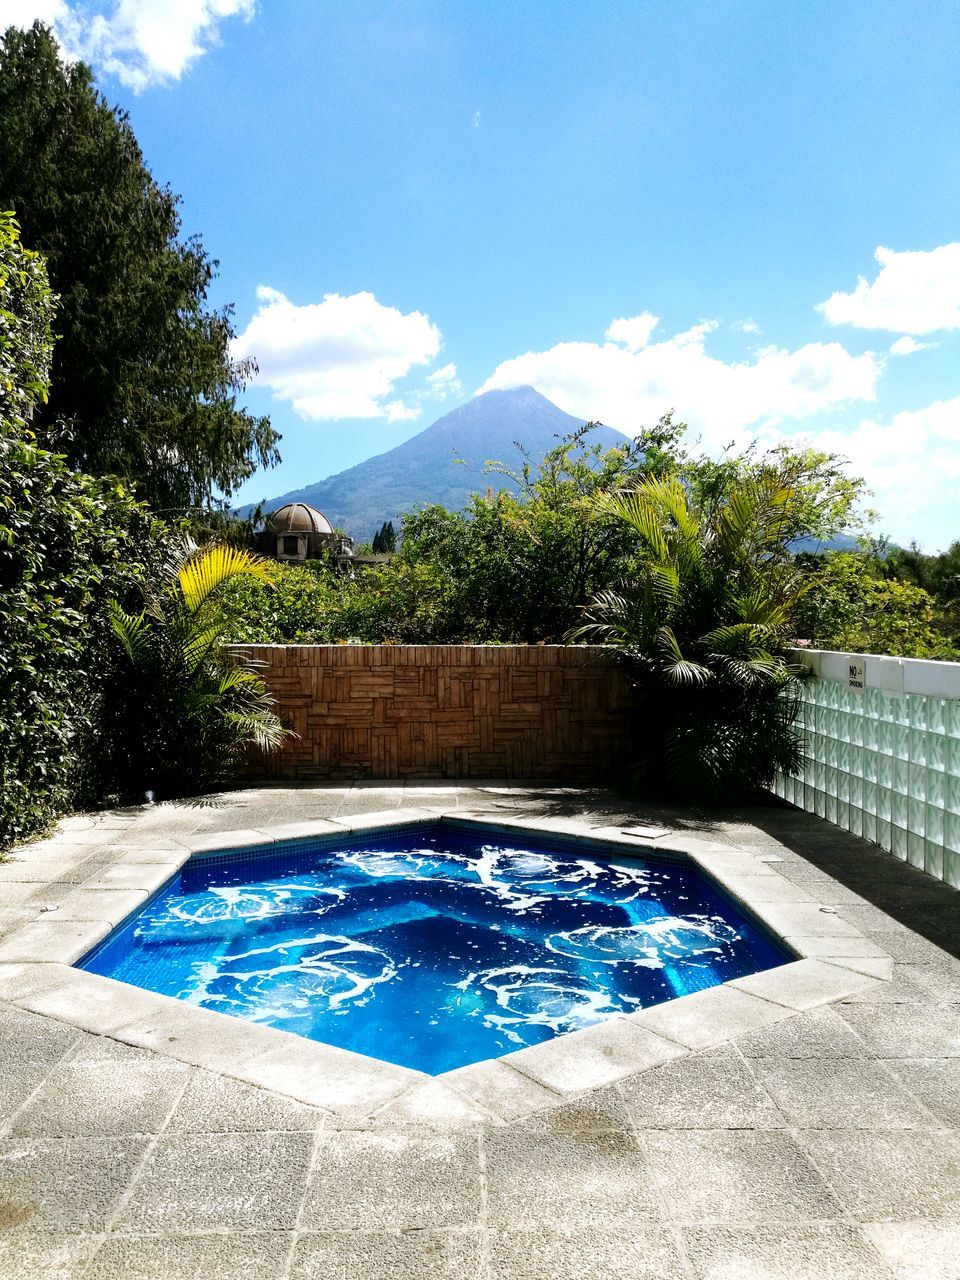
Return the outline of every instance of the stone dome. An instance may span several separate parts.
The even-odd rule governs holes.
[[[297,502],[285,505],[267,517],[265,523],[267,529],[276,534],[293,533],[312,533],[330,536],[335,532],[332,525],[320,511],[306,504]]]

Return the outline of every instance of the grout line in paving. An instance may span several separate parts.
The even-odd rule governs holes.
[[[298,1208],[291,1234],[291,1241],[282,1273],[282,1280],[288,1280],[292,1273],[292,1269],[297,1246],[301,1233],[301,1226],[308,1193],[319,1161],[319,1156],[326,1127],[326,1120],[322,1120],[314,1131],[311,1151]]]
[[[183,1082],[172,1101],[164,1121],[158,1128],[157,1133],[149,1138],[141,1158],[107,1220],[104,1230],[104,1241],[110,1236],[114,1225],[132,1198],[147,1166],[158,1146],[161,1138],[167,1130],[174,1113],[182,1100],[194,1073],[186,1070]],[[93,1254],[90,1259],[91,1263],[97,1254]]]
[[[485,1132],[481,1130],[477,1135],[477,1149],[480,1208],[479,1220],[480,1236],[480,1245],[478,1261],[478,1280],[493,1280],[489,1217],[489,1198],[487,1177],[486,1140]]]
[[[674,1221],[663,1185],[657,1171],[658,1166],[651,1156],[645,1133],[635,1122],[628,1108],[628,1120],[629,1132],[638,1148],[643,1154],[654,1195],[660,1211],[660,1225],[673,1240],[688,1280],[698,1280],[698,1273],[689,1255],[678,1223]]]
[[[6,1138],[11,1136],[11,1127],[24,1110],[31,1104],[46,1085],[52,1073],[69,1060],[71,1055],[84,1038],[84,1033],[80,1032],[63,1053],[63,1055],[50,1065],[38,1084],[29,1094],[4,1120],[0,1129],[0,1137]]]

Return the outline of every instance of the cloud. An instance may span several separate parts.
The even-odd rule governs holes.
[[[738,332],[749,335],[759,335],[762,331],[759,325],[750,318],[733,322],[731,327]]]
[[[428,317],[417,311],[405,313],[382,304],[369,291],[347,296],[327,294],[320,303],[297,305],[273,288],[262,286],[256,291],[261,304],[245,330],[234,341],[231,352],[235,359],[255,358],[259,367],[258,381],[267,384],[278,399],[290,402],[297,413],[306,420],[379,419],[392,422],[418,418],[421,405],[392,398],[395,383],[416,366],[428,364],[440,351],[441,335]]]
[[[0,29],[5,29],[10,26],[28,28],[37,20],[51,26],[65,15],[67,11],[66,0],[5,0],[0,13]]]
[[[463,387],[458,375],[456,365],[452,363],[448,364],[428,375],[425,380],[430,386],[433,398],[439,400],[444,400],[451,396],[462,392]]]
[[[881,269],[872,284],[861,276],[851,293],[836,292],[817,308],[832,326],[844,324],[872,330],[876,329],[915,335],[960,328],[960,243],[950,243],[928,251],[897,252],[881,246],[876,249],[875,257]]]
[[[610,341],[620,343],[629,350],[636,351],[645,347],[660,322],[658,318],[647,311],[633,317],[614,320],[606,330],[605,337]]]
[[[881,513],[880,528],[903,544],[917,538],[921,519],[934,544],[943,546],[960,535],[956,520],[956,494],[960,476],[960,397],[935,402],[923,408],[898,412],[888,420],[863,419],[853,431],[830,430],[815,432],[808,438],[815,447],[850,457],[852,472],[864,477],[875,496],[875,504]]]
[[[922,343],[909,336],[902,336],[894,341],[889,348],[889,354],[896,356],[906,356],[926,349],[937,344]]]
[[[221,20],[233,17],[252,18],[257,0],[111,0],[110,4],[102,0],[13,0],[4,7],[4,23],[28,27],[36,18],[51,25],[67,59],[88,61],[99,71],[113,76],[137,94],[147,88],[179,79],[192,63],[218,40]]]
[[[708,338],[718,328],[717,321],[704,321],[685,331],[638,349],[628,344],[641,335],[617,321],[606,332],[621,337],[619,343],[562,342],[543,352],[530,352],[501,363],[480,391],[529,384],[567,411],[585,420],[599,419],[627,432],[636,431],[672,407],[710,450],[760,434],[779,435],[778,424],[832,411],[855,402],[873,402],[883,362],[876,354],[851,355],[840,343],[811,343],[793,351],[771,346],[758,349],[749,361],[727,363],[707,353]]]

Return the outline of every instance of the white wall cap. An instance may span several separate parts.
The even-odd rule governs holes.
[[[821,651],[804,648],[789,651],[790,660],[805,667],[815,677],[820,678],[821,673],[820,664]]]
[[[865,660],[865,682],[867,688],[876,688],[890,693],[901,694],[904,690],[904,675],[903,660],[897,657],[866,655]]]
[[[902,659],[904,692],[954,699],[960,698],[960,663],[934,661],[918,659]]]
[[[789,651],[791,658],[804,664],[822,679],[839,681],[846,684],[851,662],[864,662],[866,688],[878,688],[891,693],[906,693],[960,700],[960,662],[954,662],[887,656],[857,654],[838,651],[818,650],[802,648]]]
[[[849,662],[858,660],[858,656],[840,652],[822,651],[820,657],[820,678],[829,680],[840,681],[846,684],[849,672]]]

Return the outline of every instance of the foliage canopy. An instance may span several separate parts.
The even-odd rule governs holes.
[[[944,616],[936,598],[914,582],[890,575],[888,566],[865,553],[840,552],[808,561],[809,587],[797,611],[795,634],[821,648],[922,658],[957,659],[958,648],[944,624]]]
[[[103,685],[111,662],[106,633],[106,600],[109,595],[123,596],[131,589],[140,563],[149,558],[157,536],[157,527],[123,484],[76,474],[62,456],[38,447],[29,429],[32,414],[45,397],[53,300],[40,257],[23,249],[12,216],[0,215],[0,636],[0,846],[37,830],[63,809],[92,796],[101,786],[96,740],[101,723]]]
[[[615,519],[634,532],[640,545],[634,573],[595,595],[573,637],[619,646],[633,676],[638,697],[635,781],[686,800],[719,801],[767,787],[777,771],[796,772],[801,747],[795,727],[800,671],[788,661],[785,650],[792,614],[804,586],[786,543],[799,518],[803,496],[789,484],[789,471],[769,464],[741,476],[720,499],[699,510],[679,476],[649,477],[623,493],[603,495],[596,500],[598,519]]]
[[[217,266],[197,238],[182,239],[177,197],[148,172],[126,114],[107,105],[83,63],[64,65],[51,32],[38,23],[26,32],[10,26],[0,42],[0,207],[16,211],[25,244],[45,255],[51,284],[59,296],[50,395],[34,422],[39,441],[62,453],[77,470],[137,480],[138,492],[158,510],[190,508],[208,501],[214,488],[228,494],[258,466],[276,462],[278,437],[265,418],[250,417],[236,403],[253,366],[230,359],[231,312],[211,308],[206,297]]]

